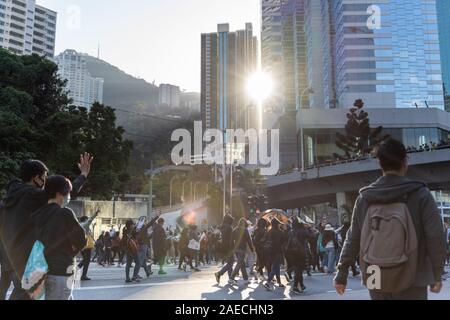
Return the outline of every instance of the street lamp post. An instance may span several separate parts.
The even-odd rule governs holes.
[[[301,99],[298,103],[299,108],[298,111],[300,114],[300,140],[301,150],[301,173],[305,172],[305,164],[304,145],[304,138],[303,121],[302,114],[301,116],[302,111],[302,107],[303,97],[306,93],[313,94],[314,94],[314,90],[310,87],[308,87],[304,89],[299,98]]]
[[[147,217],[150,218],[152,214],[153,206],[153,180],[154,176],[153,167],[153,161],[151,161],[150,177],[149,182],[149,199],[148,206]]]
[[[173,191],[172,187],[173,189],[173,184],[174,180],[175,180],[180,176],[176,175],[175,176],[171,178],[170,183],[170,208],[172,208]]]
[[[185,180],[183,183],[182,190],[182,194],[183,202],[185,202],[185,185],[187,181],[188,183],[188,180]]]
[[[198,181],[196,183],[195,181],[194,188],[194,200],[193,198],[194,202],[196,201],[196,197],[197,185],[202,182]]]

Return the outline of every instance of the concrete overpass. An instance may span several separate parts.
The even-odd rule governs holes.
[[[295,208],[329,202],[337,202],[338,208],[343,204],[350,204],[354,199],[361,188],[375,181],[381,173],[376,159],[368,159],[321,167],[307,170],[303,178],[300,172],[295,172],[279,176],[270,177],[267,182],[268,193],[271,206],[284,209]],[[450,149],[442,149],[433,151],[408,154],[410,167],[407,177],[425,182],[433,190],[450,190]]]

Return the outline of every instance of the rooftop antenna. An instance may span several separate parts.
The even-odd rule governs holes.
[[[98,43],[98,50],[97,59],[100,59],[100,43]]]
[[[429,108],[429,105],[427,101],[425,100],[426,107]]]

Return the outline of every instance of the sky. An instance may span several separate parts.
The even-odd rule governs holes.
[[[127,73],[144,79],[149,82],[175,84],[188,91],[200,92],[201,33],[217,31],[217,23],[230,23],[230,31],[244,29],[246,22],[252,22],[259,39],[260,21],[260,0],[129,0],[125,1],[111,0],[37,0],[37,4],[58,12],[55,55],[69,48],[96,56],[100,43],[100,58],[118,67]]]

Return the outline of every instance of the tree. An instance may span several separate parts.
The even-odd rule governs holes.
[[[97,103],[89,110],[71,105],[71,100],[66,96],[65,82],[58,77],[56,64],[38,55],[26,56],[18,56],[0,48],[0,192],[5,190],[7,183],[17,176],[21,162],[30,158],[40,159],[45,162],[53,173],[61,174],[71,178],[79,173],[75,163],[82,151],[91,152],[95,157],[93,168],[89,181],[83,190],[83,194],[100,199],[110,199],[114,191],[120,192],[128,178],[126,170],[129,155],[133,144],[123,138],[124,129],[116,126],[116,117],[113,109]]]
[[[381,126],[371,130],[368,113],[363,110],[364,102],[360,99],[355,101],[354,106],[347,115],[348,120],[345,129],[345,135],[336,132],[336,144],[338,148],[344,151],[347,158],[366,156],[371,153],[374,147],[382,141],[388,138],[388,134],[380,138],[383,127]],[[335,154],[335,158],[339,156]]]

